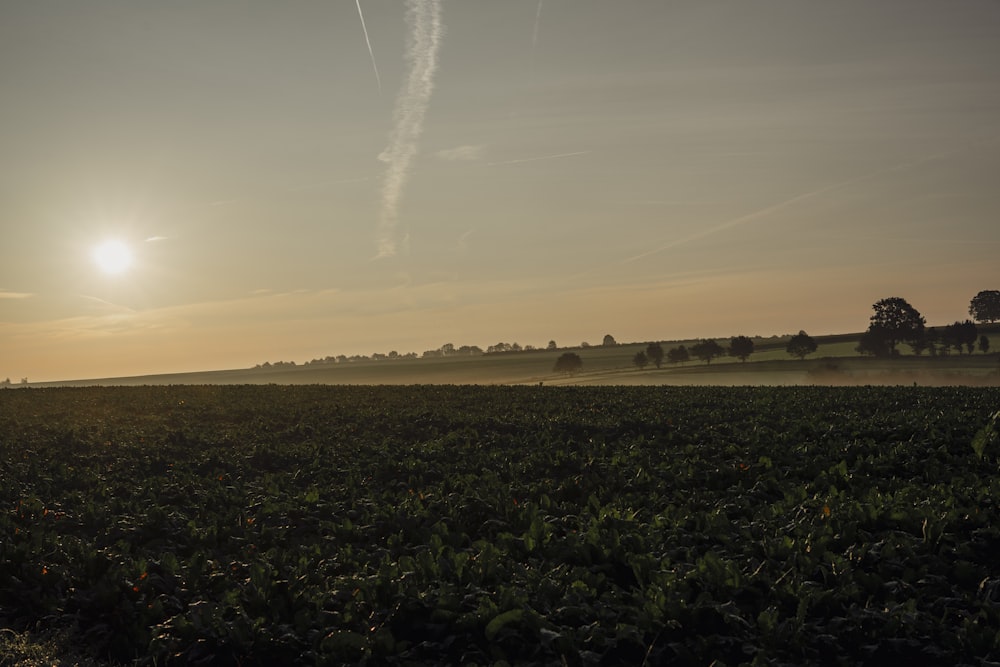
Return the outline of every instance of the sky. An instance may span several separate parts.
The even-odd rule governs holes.
[[[0,2],[0,377],[41,381],[249,367],[258,363],[468,345],[599,343],[606,333],[621,342],[808,332],[813,335],[865,330],[875,301],[895,295],[906,299],[935,326],[967,318],[970,299],[982,289],[1000,289],[1000,3],[993,0],[368,0],[39,0]],[[113,239],[132,259],[127,266],[100,266],[94,249]]]

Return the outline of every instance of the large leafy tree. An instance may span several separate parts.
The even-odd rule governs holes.
[[[902,342],[913,342],[919,340],[923,335],[926,322],[923,316],[903,298],[897,297],[891,297],[876,302],[873,306],[874,312],[870,319],[869,334],[877,335],[882,341],[888,350],[889,355],[894,356],[898,353],[895,346]]]
[[[786,347],[786,352],[793,356],[797,356],[800,360],[813,353],[818,349],[818,345],[815,340],[804,331],[800,330],[798,334],[792,337],[789,341]]]
[[[733,357],[739,358],[743,363],[754,351],[754,344],[753,340],[746,336],[741,335],[731,339],[728,350],[728,354]]]
[[[725,349],[714,340],[705,339],[691,346],[691,354],[709,364],[713,358],[725,355]]]
[[[858,345],[855,348],[859,354],[880,357],[885,357],[890,356],[892,352],[887,342],[887,337],[884,329],[877,327],[869,327],[869,329],[863,333]]]
[[[970,301],[969,313],[977,322],[989,323],[1000,320],[1000,291],[996,290],[982,290]]]
[[[646,348],[645,353],[648,359],[659,369],[664,358],[664,351],[662,347],[659,343],[650,343]]]
[[[648,364],[649,360],[645,352],[641,351],[635,354],[633,358],[633,363],[636,367],[640,369],[644,369]]]

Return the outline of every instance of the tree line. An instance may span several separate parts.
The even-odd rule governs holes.
[[[977,349],[985,355],[990,349],[990,340],[985,334],[980,335],[976,323],[987,324],[1000,321],[1000,290],[982,290],[971,299],[968,312],[972,318],[939,328],[927,328],[925,318],[904,299],[895,296],[875,302],[868,329],[862,335],[855,350],[860,354],[882,357],[899,356],[898,345],[907,343],[917,356],[927,352],[933,356],[949,354],[951,350],[961,353],[971,354]],[[754,353],[755,345],[751,338],[742,335],[731,338],[728,348],[711,339],[703,339],[691,346],[680,345],[665,351],[660,343],[651,343],[632,357],[632,364],[641,370],[652,364],[659,370],[665,358],[669,364],[686,363],[695,357],[709,365],[713,359],[727,355],[745,361]],[[817,351],[818,343],[803,330],[791,337],[786,346],[786,352],[800,360]],[[566,353],[557,360],[554,371],[577,373],[582,366],[582,359],[574,353]]]
[[[660,368],[664,359],[671,364],[683,364],[694,358],[710,364],[712,360],[724,356],[730,356],[744,362],[755,352],[755,342],[749,337],[742,335],[731,338],[728,346],[724,347],[714,339],[703,339],[691,346],[679,345],[665,352],[659,343],[650,343],[645,350],[635,353],[631,363],[642,370],[651,363]],[[787,342],[786,353],[802,359],[819,349],[816,341],[804,331],[800,331]]]
[[[1000,320],[1000,290],[985,290],[978,293],[970,302],[969,313],[973,319],[958,321],[941,328],[926,327],[926,321],[919,311],[901,297],[892,297],[880,300],[874,304],[869,326],[862,336],[856,349],[859,353],[879,357],[889,357],[900,356],[898,345],[905,344],[918,356],[926,352],[933,356],[946,355],[952,350],[961,353],[972,354],[977,347],[984,354],[989,352],[991,340],[985,335],[980,335],[976,323],[992,323]]]
[[[897,297],[883,299],[874,304],[869,326],[859,340],[856,350],[860,354],[884,357],[899,356],[899,344],[908,344],[915,354],[946,355],[953,351],[971,354],[978,348],[983,354],[990,350],[990,338],[979,333],[976,323],[991,323],[1000,321],[1000,290],[982,290],[971,299],[969,309],[971,320],[959,321],[941,328],[927,328],[925,318],[904,299]],[[659,342],[652,343],[632,357],[632,364],[641,369],[653,364],[658,370],[665,361],[672,365],[687,363],[695,358],[709,365],[713,359],[728,355],[744,362],[755,352],[754,339],[741,335],[732,338],[725,348],[715,340],[703,339],[689,346],[679,345],[665,351]],[[474,345],[456,346],[449,342],[434,350],[428,350],[419,355],[415,352],[401,353],[394,351],[369,355],[337,355],[309,361],[302,365],[340,364],[365,361],[389,361],[427,358],[525,352],[555,351],[559,348],[553,339],[544,348],[501,341],[484,349]],[[804,331],[800,331],[787,342],[786,353],[802,359],[817,351],[818,343]],[[582,368],[582,359],[575,352],[565,352],[555,361],[555,372],[576,373]],[[293,367],[297,365],[295,361],[256,364],[255,368],[262,369]],[[605,348],[619,345],[612,335],[605,334],[600,345]],[[591,348],[585,340],[576,347]],[[9,381],[0,385],[9,387]]]

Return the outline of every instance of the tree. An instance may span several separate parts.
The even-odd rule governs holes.
[[[602,346],[609,347],[618,345],[617,343],[612,335],[606,334],[603,339]]]
[[[888,349],[891,356],[898,355],[896,348],[898,343],[918,340],[923,335],[925,323],[924,317],[904,299],[897,297],[891,297],[877,302],[873,305],[874,313],[870,319],[869,331],[877,330],[877,335],[881,337]]]
[[[891,356],[892,352],[887,341],[887,335],[883,329],[876,327],[871,327],[864,333],[855,349],[859,354],[880,357],[886,357]]]
[[[547,346],[547,350],[556,350],[557,348],[556,342],[554,340],[550,340]]]
[[[977,321],[983,323],[990,323],[1000,320],[1000,291],[996,290],[982,290],[970,301],[969,314]]]
[[[963,348],[971,355],[975,348],[978,335],[978,331],[976,325],[970,319],[963,322],[956,321],[952,324],[947,326],[942,337],[945,345],[952,347],[960,354],[963,352]]]
[[[940,342],[940,337],[938,332],[934,326],[925,330],[924,340],[931,356],[937,356],[939,350],[938,346]]]
[[[572,375],[579,371],[582,366],[582,360],[578,354],[567,352],[561,355],[556,361],[554,367],[554,371],[559,372],[564,372]]]
[[[732,337],[728,351],[729,356],[739,358],[743,363],[754,352],[754,344],[753,340],[746,336],[742,336]]]
[[[990,339],[986,335],[982,335],[979,339],[979,343],[978,343],[980,351],[984,354],[988,353],[990,346]]]
[[[973,354],[979,334],[975,323],[970,320],[967,320],[959,325],[960,338],[965,346],[968,354]]]
[[[672,364],[681,363],[685,363],[690,360],[690,354],[688,350],[683,344],[679,346],[671,349],[667,352],[667,361]]]
[[[713,358],[725,355],[725,349],[714,340],[704,339],[691,347],[691,354],[709,364]]]
[[[798,334],[792,337],[786,345],[786,352],[792,356],[796,356],[801,360],[810,354],[814,353],[818,348],[816,341],[804,331],[800,330]]]
[[[645,368],[649,364],[649,359],[644,351],[640,351],[635,354],[633,358],[633,364],[641,370]]]
[[[662,347],[659,343],[650,343],[647,347],[645,353],[648,358],[655,366],[658,370],[660,368],[664,357],[664,351]]]

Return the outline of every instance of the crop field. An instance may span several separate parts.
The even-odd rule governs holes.
[[[1000,661],[1000,441],[1000,389],[993,387],[815,387],[257,386],[235,385],[0,390],[0,663],[15,663],[30,652],[49,651],[38,663],[176,665],[499,664],[578,665],[993,664]]]

